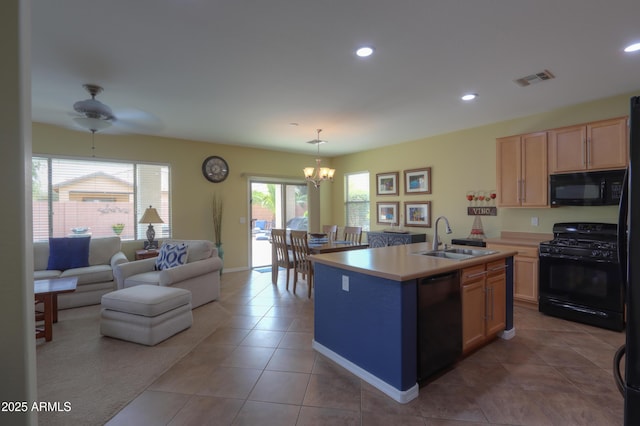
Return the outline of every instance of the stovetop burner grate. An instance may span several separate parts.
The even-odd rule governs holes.
[[[608,262],[617,261],[617,226],[612,224],[582,223],[562,223],[554,225],[554,239],[550,241],[540,243],[539,250],[540,256],[547,257],[555,257],[559,258],[570,257],[587,261],[594,261],[603,260]]]

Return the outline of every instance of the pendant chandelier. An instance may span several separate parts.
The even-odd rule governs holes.
[[[308,167],[304,168],[304,173],[305,179],[309,182],[313,183],[316,188],[319,188],[321,182],[326,180],[333,181],[333,177],[335,172],[335,169],[325,167],[321,167],[321,161],[319,151],[319,145],[327,142],[320,139],[320,133],[323,129],[317,129],[317,139],[306,142],[317,146],[317,150],[318,158],[315,159],[316,163],[315,167]]]

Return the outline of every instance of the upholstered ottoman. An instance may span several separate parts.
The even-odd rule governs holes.
[[[152,346],[190,327],[193,322],[190,291],[178,288],[152,285],[139,285],[128,288],[111,292],[102,296],[101,301],[102,305],[100,327],[100,331],[102,335],[142,344]]]

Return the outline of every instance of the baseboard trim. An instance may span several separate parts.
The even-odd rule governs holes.
[[[406,391],[401,391],[392,386],[365,370],[314,340],[311,347],[317,351],[339,365],[376,388],[399,403],[405,404],[418,397],[419,387],[417,383]]]
[[[499,337],[505,340],[509,340],[516,336],[516,332],[515,327],[510,328],[512,329],[502,331],[502,332],[498,334]]]
[[[237,272],[246,271],[250,269],[248,267],[244,267],[228,268],[224,267],[222,271],[222,274],[233,272]]]

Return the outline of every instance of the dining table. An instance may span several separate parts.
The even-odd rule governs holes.
[[[313,238],[309,238],[308,243],[310,254],[318,254],[364,249],[369,248],[368,243],[355,242],[344,240],[329,240],[323,239],[318,241]],[[275,246],[272,245],[272,271],[277,271],[278,269],[276,259]],[[290,241],[287,237],[287,246],[290,247]]]

